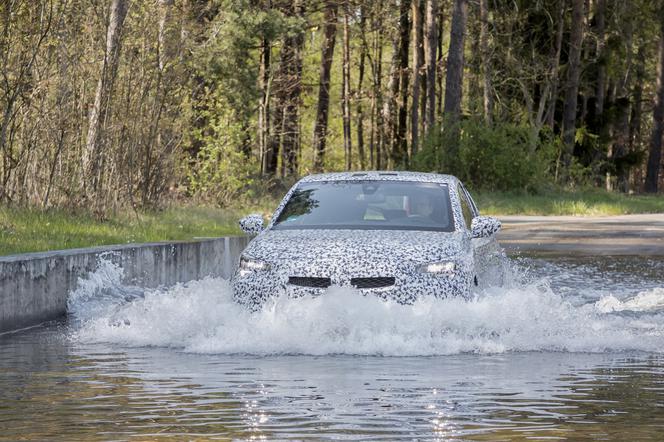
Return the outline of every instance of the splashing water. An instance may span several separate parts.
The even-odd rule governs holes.
[[[612,295],[604,297],[596,303],[597,308],[602,312],[606,313],[613,312],[629,311],[638,312],[654,312],[664,310],[664,288],[658,288],[642,292],[632,298],[622,301]]]
[[[133,346],[165,346],[198,353],[287,354],[335,354],[413,356],[465,353],[494,353],[524,351],[557,351],[586,352],[635,350],[664,352],[664,288],[658,287],[642,291],[627,299],[609,293],[585,303],[572,302],[570,296],[558,294],[546,279],[514,282],[508,287],[489,289],[471,300],[426,298],[411,305],[401,305],[361,295],[353,289],[332,287],[323,296],[295,299],[281,297],[271,300],[261,311],[252,313],[233,302],[230,287],[226,280],[209,278],[165,289],[141,291],[121,284],[122,269],[104,260],[97,271],[81,281],[69,301],[73,338],[85,342],[105,342]]]

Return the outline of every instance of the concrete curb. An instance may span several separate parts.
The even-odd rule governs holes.
[[[26,327],[63,316],[66,312],[67,294],[76,288],[79,278],[95,270],[101,255],[124,268],[125,282],[130,284],[148,288],[171,285],[210,276],[217,277],[229,277],[235,264],[250,238],[244,237],[224,237],[220,238],[187,242],[171,242],[123,245],[16,255],[0,257],[0,333]]]

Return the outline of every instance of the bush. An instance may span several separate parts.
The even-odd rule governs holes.
[[[258,166],[254,157],[246,152],[249,148],[244,147],[252,142],[248,139],[247,130],[236,119],[234,111],[230,106],[226,107],[219,105],[218,111],[214,117],[210,116],[210,123],[205,132],[193,133],[192,138],[200,144],[200,149],[195,158],[185,163],[188,180],[188,193],[192,196],[213,202],[223,207],[246,195],[248,188],[253,185],[253,178]]]
[[[471,188],[478,190],[499,191],[516,190],[528,192],[535,192],[551,182],[550,168],[554,162],[556,140],[553,136],[535,134],[532,128],[505,123],[498,123],[492,126],[476,120],[465,120],[456,127],[445,130],[433,130],[423,143],[421,151],[413,158],[413,166],[416,170],[435,171],[452,174],[458,177]]]

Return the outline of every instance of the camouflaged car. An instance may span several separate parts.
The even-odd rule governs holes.
[[[359,293],[407,304],[423,296],[469,298],[476,287],[499,283],[503,276],[503,252],[495,238],[501,224],[496,218],[480,216],[477,206],[461,182],[455,176],[408,172],[356,172],[312,175],[304,178],[292,187],[274,213],[266,228],[261,215],[249,215],[240,221],[241,228],[247,235],[256,235],[244,251],[231,280],[235,300],[254,309],[260,308],[268,298],[283,295],[294,297],[323,295],[329,286],[347,286],[356,288]]]

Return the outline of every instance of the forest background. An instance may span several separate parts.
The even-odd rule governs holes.
[[[450,173],[459,176],[475,193],[542,196],[553,193],[599,189],[614,196],[659,192],[663,188],[662,141],[664,126],[664,0],[52,0],[0,0],[0,207],[4,210],[54,210],[106,219],[121,211],[156,209],[174,205],[251,206],[279,195],[299,177],[312,172],[377,169],[405,169]],[[11,234],[11,220],[0,223],[0,233]]]

